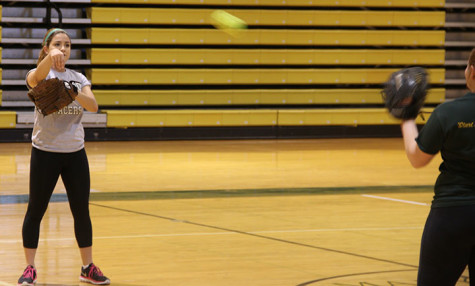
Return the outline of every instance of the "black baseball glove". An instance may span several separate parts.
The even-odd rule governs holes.
[[[429,76],[425,69],[420,67],[411,67],[394,72],[384,84],[384,88],[382,91],[383,100],[388,111],[396,118],[405,120],[410,119],[415,119],[419,114],[421,109],[424,104],[429,86]]]

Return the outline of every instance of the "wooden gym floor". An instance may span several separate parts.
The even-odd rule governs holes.
[[[298,285],[416,285],[419,245],[423,226],[430,207],[433,184],[438,174],[439,157],[424,169],[412,170],[405,156],[401,138],[387,139],[256,140],[242,141],[87,142],[86,147],[90,163],[92,190],[90,207],[94,230],[94,251],[95,261],[116,286],[157,285],[257,286]],[[27,202],[30,144],[4,144],[0,145],[0,286],[14,286],[25,266],[21,237],[21,226]],[[81,263],[73,232],[73,223],[61,180],[57,186],[48,210],[43,220],[37,259],[38,286],[65,286],[80,285],[78,278]],[[457,285],[469,285],[467,271]]]

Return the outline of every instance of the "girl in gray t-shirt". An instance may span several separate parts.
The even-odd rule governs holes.
[[[91,84],[84,75],[64,67],[71,53],[71,40],[67,32],[61,29],[54,28],[47,31],[39,57],[36,68],[28,72],[26,79],[27,87],[32,88],[45,79],[56,78],[66,81],[75,81],[80,83],[81,87],[75,100],[71,104],[52,114],[44,116],[35,107],[35,117],[32,138],[32,147],[30,167],[30,180],[29,201],[22,229],[23,243],[27,265],[22,276],[18,279],[18,285],[35,285],[37,277],[35,259],[38,243],[41,222],[58,179],[60,175],[65,186],[74,221],[75,236],[79,247],[83,265],[81,269],[80,280],[98,285],[105,285],[110,284],[110,280],[94,265],[92,257],[92,226],[89,211],[90,177],[88,161],[84,146],[84,131],[81,121],[84,109],[93,112],[97,112],[98,106],[91,88]]]

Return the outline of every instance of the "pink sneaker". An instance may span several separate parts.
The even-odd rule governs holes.
[[[21,277],[19,278],[18,283],[17,285],[22,286],[33,286],[36,282],[37,278],[37,274],[36,270],[33,265],[28,265],[24,271]]]
[[[92,263],[86,268],[81,267],[81,270],[80,281],[85,282],[87,282],[96,285],[109,285],[110,283],[110,279],[103,275],[103,274],[98,267]]]

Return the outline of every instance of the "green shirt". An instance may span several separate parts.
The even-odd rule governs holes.
[[[432,208],[475,204],[475,93],[467,93],[465,96],[439,105],[434,111],[423,128],[422,128],[416,141],[420,149],[424,152],[430,154],[437,154],[440,150],[443,161],[439,167],[440,173],[435,184],[434,190],[435,194],[432,204]]]

